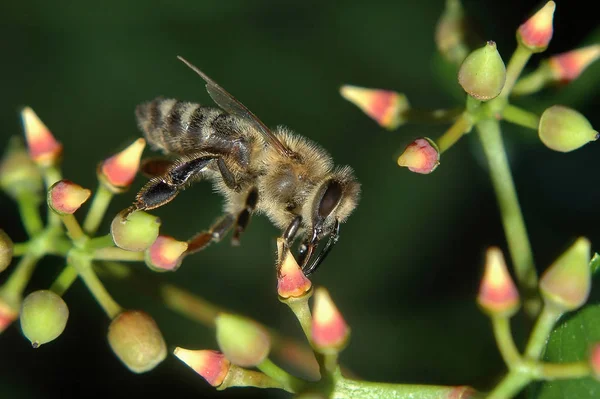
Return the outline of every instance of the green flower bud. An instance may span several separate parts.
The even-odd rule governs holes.
[[[568,152],[579,148],[591,141],[597,140],[599,135],[592,127],[588,120],[578,112],[565,106],[555,105],[545,110],[540,119],[538,132],[541,140],[547,147],[553,150],[561,152]]]
[[[479,100],[484,101],[490,100],[498,96],[504,86],[506,78],[506,71],[504,63],[496,47],[496,43],[489,40],[485,46],[474,51],[466,57],[459,70],[458,79],[460,84],[469,95]]]
[[[546,302],[555,306],[564,311],[571,311],[580,307],[587,301],[591,287],[591,270],[589,266],[590,258],[590,243],[588,239],[581,237],[551,265],[541,277],[539,286],[542,296]]]
[[[0,229],[0,272],[4,271],[10,264],[12,260],[13,254],[13,243],[9,236],[3,231],[5,230]]]
[[[271,344],[269,335],[265,329],[260,325],[252,320],[241,316],[224,313],[220,313],[216,319],[216,332],[218,344],[221,350],[229,361],[239,366],[246,367],[252,367],[258,365],[268,356]]]
[[[152,245],[158,237],[160,224],[160,219],[143,211],[136,211],[123,219],[123,212],[119,213],[113,220],[111,224],[111,235],[116,246],[129,251],[144,251]]]
[[[22,140],[18,137],[12,137],[8,145],[8,148],[0,164],[0,186],[7,194],[13,198],[19,197],[23,192],[36,193],[40,193],[43,187],[43,183],[41,174],[36,164],[32,161],[23,144]]]
[[[109,327],[108,336],[108,340],[111,348],[118,358],[132,371],[136,373],[141,373],[149,371],[154,368],[166,358],[167,352],[166,344],[160,331],[155,321],[145,312],[134,310],[129,310],[121,313],[113,319]]]
[[[68,319],[69,313],[68,307],[62,298],[54,292],[47,290],[41,290],[30,293],[24,300],[21,307],[20,318],[20,322],[23,333],[31,342],[33,347],[36,348],[57,338],[63,331],[66,325]]]

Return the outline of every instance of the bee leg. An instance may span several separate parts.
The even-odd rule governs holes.
[[[249,222],[251,213],[255,208],[258,201],[258,192],[256,188],[252,188],[249,192],[246,198],[245,208],[239,213],[236,220],[235,227],[232,239],[232,245],[239,245],[240,241],[240,236],[246,228]]]
[[[240,186],[236,183],[235,178],[233,174],[227,166],[222,158],[218,158],[217,163],[220,172],[224,182],[227,186],[229,188],[237,192],[241,191],[240,190]]]
[[[145,176],[149,178],[159,177],[166,174],[174,165],[174,161],[166,158],[160,157],[153,157],[142,160],[140,167],[140,172]]]
[[[227,214],[220,218],[206,231],[199,233],[188,240],[188,247],[186,251],[186,254],[194,253],[204,249],[210,244],[214,242],[219,242],[224,237],[235,222],[235,217],[231,214]]]
[[[311,264],[306,267],[302,269],[305,276],[308,276],[316,271],[316,270],[322,263],[328,255],[339,239],[340,223],[336,220],[335,226],[329,237],[328,242]]]

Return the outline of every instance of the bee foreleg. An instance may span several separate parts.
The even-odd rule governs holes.
[[[218,158],[217,163],[220,172],[224,183],[228,186],[227,187],[237,192],[241,191],[240,190],[240,186],[236,183],[235,177],[231,171],[227,166],[223,158]]]
[[[246,198],[245,208],[238,214],[236,221],[235,229],[233,234],[232,241],[232,245],[239,245],[240,240],[240,236],[246,228],[249,222],[251,213],[256,207],[258,200],[258,192],[256,188],[252,188],[249,192]]]
[[[235,221],[235,216],[231,214],[227,214],[220,218],[206,231],[197,234],[188,240],[188,247],[185,253],[189,254],[197,252],[207,247],[211,242],[219,242],[227,233],[233,225]]]
[[[338,220],[336,220],[334,228],[329,237],[328,242],[311,264],[306,267],[302,268],[304,275],[308,276],[316,271],[316,270],[322,263],[328,255],[339,239],[340,224]]]

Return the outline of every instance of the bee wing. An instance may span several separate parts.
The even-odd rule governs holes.
[[[293,157],[294,153],[285,146],[281,142],[261,120],[253,114],[250,110],[214,81],[200,70],[182,57],[176,57],[198,74],[206,83],[206,88],[209,94],[214,101],[218,105],[227,112],[243,119],[251,124],[262,134],[266,141],[279,151],[283,155],[289,157]]]

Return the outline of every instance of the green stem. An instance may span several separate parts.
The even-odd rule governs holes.
[[[533,129],[537,131],[539,124],[539,117],[535,114],[517,107],[513,105],[508,104],[504,110],[502,115],[503,119],[509,122],[529,128]]]
[[[539,364],[539,374],[541,379],[549,380],[562,379],[570,379],[583,378],[589,376],[591,372],[590,365],[586,362],[576,362],[572,363],[562,363],[558,364],[550,363],[543,363]]]
[[[288,391],[293,392],[298,392],[307,384],[303,381],[293,376],[272,362],[270,359],[267,358],[256,367],[270,377],[282,384]]]
[[[533,256],[526,229],[508,162],[502,138],[498,121],[493,119],[483,119],[477,123],[478,134],[489,165],[489,171],[499,205],[502,221],[517,279],[524,295],[524,306],[526,311],[530,316],[534,316],[539,312],[540,300],[537,291],[537,285],[538,279],[533,260]]]
[[[29,242],[23,242],[21,243],[14,243],[13,246],[13,257],[18,257],[24,255],[28,250],[29,246]]]
[[[500,94],[497,98],[490,101],[499,106],[498,112],[507,104],[508,97],[511,93],[516,82],[522,71],[532,54],[531,51],[519,43],[509,62],[506,69],[506,77],[505,84]]]
[[[77,278],[78,274],[76,269],[72,265],[67,264],[63,269],[59,275],[51,285],[50,290],[61,296],[69,289],[72,284]]]
[[[312,290],[304,296],[300,298],[289,298],[282,300],[292,311],[298,320],[305,335],[310,343],[312,340],[312,318],[308,302],[311,296],[313,291]]]
[[[522,372],[516,369],[507,374],[499,384],[495,386],[492,392],[490,392],[486,399],[505,399],[514,397],[517,393],[521,391],[532,379],[530,375]]]
[[[408,122],[423,123],[447,123],[453,121],[463,113],[464,109],[462,108],[443,109],[433,110],[422,110],[410,108],[403,112],[402,113],[402,118]]]
[[[27,252],[19,261],[14,270],[0,289],[0,295],[8,301],[14,304],[20,303],[24,291],[29,281],[37,263],[41,257]]]
[[[515,84],[511,93],[512,96],[521,96],[534,93],[540,90],[553,79],[552,72],[547,62],[543,62],[535,71],[519,79]]]
[[[437,140],[437,143],[440,153],[444,152],[454,145],[465,133],[469,132],[472,128],[472,124],[469,117],[466,113],[463,113],[461,117]]]
[[[84,221],[83,226],[84,231],[90,235],[94,235],[103,219],[107,209],[114,194],[106,188],[102,183],[100,183],[96,192],[89,210]]]
[[[63,237],[54,237],[51,242],[46,248],[46,253],[52,255],[56,255],[64,257],[73,246],[73,242]]]
[[[27,192],[24,192],[17,197],[17,202],[24,227],[29,237],[33,237],[42,231],[43,227],[43,222],[40,213],[39,207],[41,200],[39,196],[35,194]]]
[[[562,316],[562,311],[550,305],[545,305],[538,318],[530,335],[530,337],[525,350],[525,356],[535,360],[539,359],[551,332],[558,319]]]
[[[511,369],[520,363],[521,357],[515,343],[511,332],[510,321],[508,317],[500,316],[492,316],[492,319],[494,334],[497,344],[503,359],[508,368]]]
[[[142,251],[138,252],[132,251],[127,251],[117,247],[105,247],[99,249],[94,252],[93,259],[98,260],[104,260],[127,261],[143,261],[146,254]]]
[[[85,235],[74,215],[70,214],[59,216],[65,226],[67,230],[69,237],[74,241],[78,240]]]
[[[269,388],[275,388],[285,390],[291,393],[294,393],[274,379],[260,372],[244,369],[234,365],[231,365],[226,377],[222,384],[216,389],[221,390],[232,387],[246,387]]]
[[[114,247],[114,242],[111,234],[107,234],[107,235],[91,238],[86,244],[86,248],[89,249],[100,249],[105,248]]]

